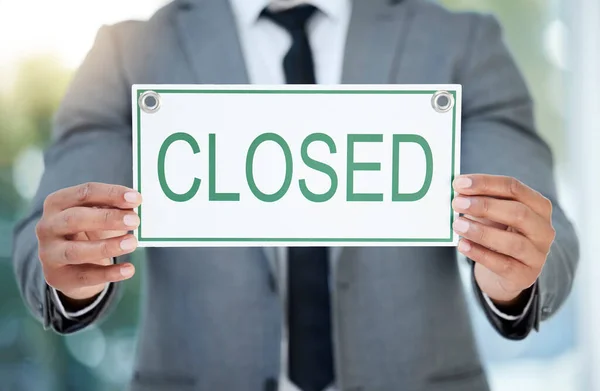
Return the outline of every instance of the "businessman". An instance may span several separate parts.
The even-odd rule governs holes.
[[[452,13],[425,0],[332,0],[294,1],[242,0],[175,0],[145,22],[131,21],[102,28],[90,53],[76,75],[56,117],[55,138],[46,155],[46,169],[29,215],[15,228],[14,267],[26,304],[45,327],[70,334],[100,320],[115,304],[120,284],[135,273],[126,256],[138,246],[130,231],[140,223],[133,209],[143,202],[142,196],[131,189],[131,85],[137,83],[191,84],[196,83],[325,84],[348,83],[457,83],[463,85],[462,175],[454,180],[454,209],[462,214],[453,227],[462,238],[457,249],[472,261],[474,291],[491,325],[507,339],[522,339],[559,308],[570,291],[578,259],[578,243],[572,227],[557,202],[550,151],[535,131],[531,98],[523,80],[503,42],[499,25],[492,17],[469,13]],[[418,391],[489,390],[478,356],[453,248],[149,248],[146,254],[142,320],[132,390],[287,390]],[[272,115],[266,106],[256,118]],[[301,106],[298,115],[311,116]]]

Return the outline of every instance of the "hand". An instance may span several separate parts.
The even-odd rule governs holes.
[[[476,262],[474,271],[476,281],[480,289],[489,296],[494,303],[503,306],[509,306],[517,301],[521,293],[535,283],[543,268],[555,236],[551,220],[552,212],[552,203],[539,193],[513,178],[501,176],[485,175],[465,175],[455,179],[453,186],[458,194],[452,204],[455,211],[464,214],[454,222],[453,228],[462,237],[458,245],[459,252]]]
[[[139,226],[139,216],[131,210],[141,204],[141,195],[134,190],[121,186],[97,183],[87,183],[57,191],[46,198],[42,217],[35,228],[39,244],[39,256],[46,282],[74,302],[88,300],[99,294],[108,282],[120,281],[132,277],[135,271],[134,266],[130,263],[112,265],[112,258],[135,251],[137,244],[136,238],[127,232]]]

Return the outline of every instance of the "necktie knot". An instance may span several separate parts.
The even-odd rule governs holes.
[[[290,32],[300,31],[304,30],[308,21],[317,9],[313,6],[308,4],[298,6],[281,11],[276,12],[272,11],[267,7],[262,11],[261,16],[269,19]]]
[[[306,27],[307,22],[317,9],[311,5],[301,5],[278,12],[275,12],[267,8],[262,11],[261,16],[271,20],[289,33],[292,41],[289,49],[283,60],[283,66],[287,84],[316,84],[313,59]]]

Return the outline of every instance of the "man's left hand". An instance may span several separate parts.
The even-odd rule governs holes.
[[[509,307],[518,301],[522,292],[533,285],[542,271],[555,236],[555,231],[552,225],[552,203],[539,193],[515,179],[510,177],[476,174],[457,177],[454,181],[453,186],[457,194],[452,203],[454,210],[464,215],[454,222],[453,229],[462,237],[458,245],[459,252],[476,262],[474,271],[476,281],[480,288],[496,304],[503,307]]]

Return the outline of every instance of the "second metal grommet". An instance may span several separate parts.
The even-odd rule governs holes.
[[[445,113],[451,110],[454,106],[454,96],[450,92],[446,91],[437,91],[432,97],[431,104],[435,111],[439,113]]]
[[[153,91],[146,91],[140,95],[138,100],[138,104],[142,111],[149,113],[154,113],[158,111],[160,107],[160,95]]]

